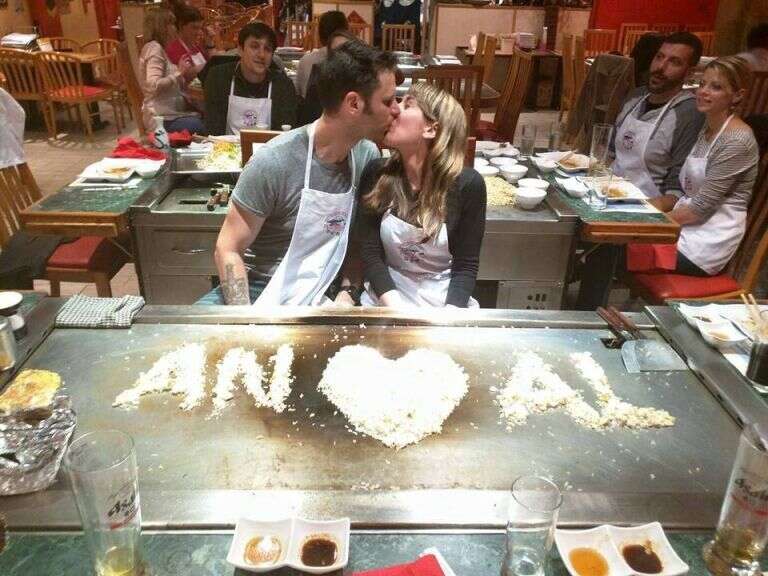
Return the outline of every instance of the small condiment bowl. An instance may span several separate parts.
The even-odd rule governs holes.
[[[494,148],[496,149],[484,149],[483,151],[483,155],[487,158],[493,158],[500,157],[504,155],[504,153],[503,149],[499,148]]]
[[[526,175],[528,171],[528,167],[518,164],[516,165],[506,166],[502,168],[501,173],[502,177],[510,183],[515,184],[522,178]]]
[[[520,150],[513,146],[508,144],[508,145],[502,147],[501,149],[504,157],[517,158],[520,154]]]
[[[483,152],[490,150],[498,149],[501,145],[499,142],[486,140],[480,140],[476,142],[475,149],[476,153]]]
[[[585,530],[565,530],[557,529],[555,535],[555,542],[562,560],[570,574],[574,576],[580,576],[571,563],[570,554],[575,550],[581,548],[591,549],[599,553],[606,561],[611,576],[628,576],[633,573],[627,570],[626,564],[611,541],[607,525]]]
[[[23,296],[20,292],[10,291],[0,292],[0,315],[9,316],[15,314],[18,310],[23,300]]]
[[[485,158],[476,157],[474,160],[474,168],[477,169],[482,166],[488,166],[489,164],[488,160],[484,159]]]
[[[474,167],[482,176],[495,176],[499,174],[499,168],[493,166],[488,165],[484,166]]]
[[[546,174],[554,171],[556,167],[556,162],[550,159],[537,158],[533,158],[534,163],[541,172]]]
[[[298,518],[294,520],[294,525],[289,553],[289,565],[294,568],[303,572],[314,574],[321,574],[342,569],[347,566],[349,554],[350,518],[327,521],[312,521]],[[303,564],[301,558],[303,545],[313,536],[326,536],[337,544],[337,554],[336,561],[330,566],[316,567]]]
[[[729,321],[708,322],[696,319],[696,325],[705,341],[712,346],[719,348],[727,348],[745,340],[746,336],[742,333]]]
[[[624,547],[631,545],[643,545],[650,541],[652,549],[661,561],[662,570],[657,576],[680,576],[688,573],[689,567],[676,553],[669,542],[660,523],[655,522],[634,527],[623,527],[607,526],[609,535],[620,556]],[[628,565],[631,574],[645,574],[632,569]]]
[[[518,185],[522,187],[531,188],[539,188],[546,191],[549,186],[549,182],[545,180],[536,178],[524,178],[519,180]]]
[[[489,163],[502,169],[506,167],[517,165],[518,161],[513,158],[508,157],[504,156],[499,156],[501,157],[492,158]]]
[[[546,190],[542,190],[541,188],[521,187],[516,191],[515,202],[515,206],[523,209],[530,210],[535,208],[540,204],[547,194]]]
[[[260,573],[269,571],[289,565],[289,556],[294,521],[290,518],[276,521],[259,521],[241,517],[237,522],[233,539],[227,557],[227,562],[234,566],[243,570]],[[253,538],[258,536],[275,536],[279,538],[282,546],[280,556],[277,562],[272,564],[254,565],[245,561],[245,549],[248,542]]]

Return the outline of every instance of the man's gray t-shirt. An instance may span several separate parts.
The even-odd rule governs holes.
[[[265,219],[257,238],[245,253],[243,258],[251,279],[268,280],[273,274],[289,247],[299,207],[304,180],[309,141],[308,125],[280,135],[255,150],[245,167],[235,187],[232,198],[239,206]],[[313,154],[309,185],[313,189],[329,193],[344,193],[349,191],[351,183],[350,165],[348,161],[331,165],[323,163]],[[354,185],[358,185],[361,173],[369,161],[381,157],[378,148],[371,141],[363,140],[356,144],[352,150],[356,166]]]

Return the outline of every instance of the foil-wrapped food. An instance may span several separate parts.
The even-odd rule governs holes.
[[[52,484],[56,478],[61,462],[76,424],[76,415],[67,396],[62,395],[55,398],[49,407],[17,411],[0,416],[0,495],[11,495],[28,493],[43,490]]]

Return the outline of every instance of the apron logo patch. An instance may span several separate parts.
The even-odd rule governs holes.
[[[420,261],[423,255],[423,249],[419,242],[408,242],[400,245],[398,249],[404,261],[411,263],[416,263]]]
[[[347,217],[346,213],[339,212],[327,217],[325,224],[325,230],[328,234],[336,236],[340,235],[344,230],[346,225]]]
[[[627,150],[632,150],[635,144],[635,138],[633,132],[628,131],[624,135],[622,141],[623,147]]]
[[[258,125],[258,114],[251,110],[246,110],[243,114],[241,120],[243,127],[250,128],[254,127]]]

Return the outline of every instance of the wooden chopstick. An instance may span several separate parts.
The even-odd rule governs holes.
[[[755,335],[762,338],[765,330],[758,305],[752,294],[745,295],[741,294],[740,296],[748,312],[749,317],[750,317],[755,325]]]

